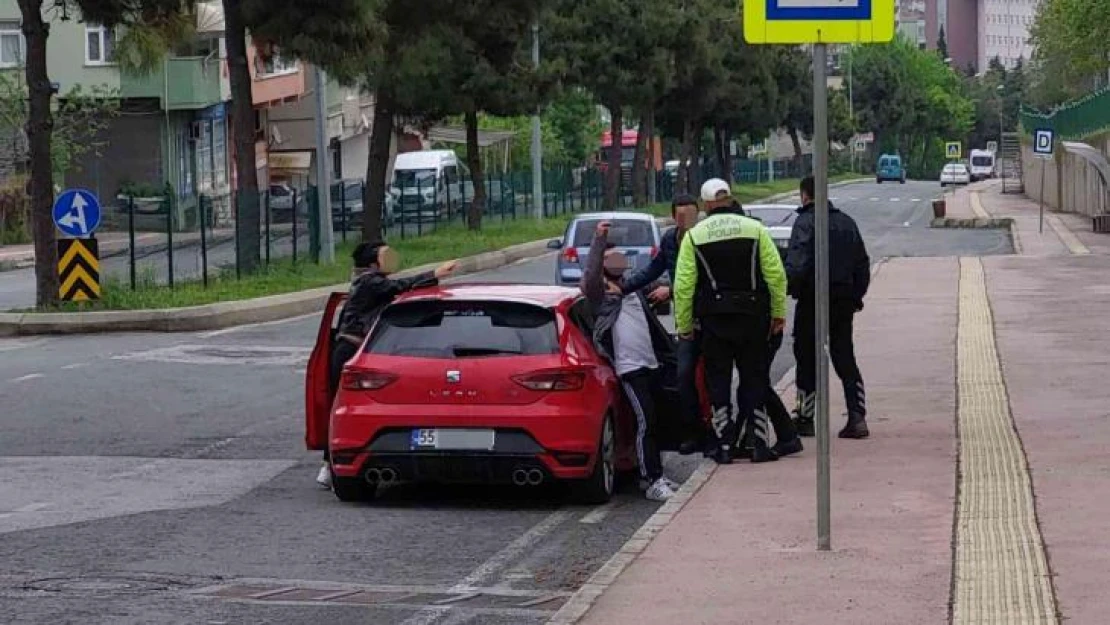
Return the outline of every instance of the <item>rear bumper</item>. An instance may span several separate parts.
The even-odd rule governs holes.
[[[424,417],[382,415],[382,405],[337,408],[332,418],[329,446],[334,470],[341,477],[364,476],[369,469],[393,468],[402,480],[454,482],[509,483],[515,469],[540,469],[547,479],[583,479],[589,475],[596,457],[604,408],[597,409],[596,414],[558,414],[529,406],[529,417],[520,416],[525,407],[515,406],[484,407],[484,416],[472,416],[456,409],[453,414],[437,413],[441,407],[426,406]],[[489,450],[432,450],[411,448],[411,431],[416,428],[479,428],[495,430],[494,447]]]

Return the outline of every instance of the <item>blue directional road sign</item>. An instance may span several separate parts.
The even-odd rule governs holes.
[[[859,43],[884,43],[893,40],[895,29],[895,0],[749,0],[743,3],[744,30],[746,42],[753,44]]]
[[[101,209],[98,199],[92,192],[81,189],[69,189],[60,194],[57,198],[53,207],[53,218],[57,228],[64,234],[71,237],[81,238],[89,236],[99,227],[101,219]]]
[[[1033,150],[1035,155],[1045,158],[1050,158],[1054,151],[1054,132],[1050,129],[1037,129],[1034,133],[1034,141]]]

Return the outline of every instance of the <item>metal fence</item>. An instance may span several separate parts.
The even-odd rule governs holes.
[[[245,266],[317,262],[317,195],[315,187],[298,188],[277,185],[250,197],[242,193],[179,198],[168,186],[164,197],[119,196],[105,214],[105,230],[122,240],[115,253],[127,262],[108,262],[105,273],[128,282],[133,289],[150,284],[173,286],[187,281],[207,285],[214,276],[242,276]],[[415,238],[447,228],[463,228],[475,193],[472,180],[448,180],[431,177],[392,187],[384,199],[381,235],[388,240]],[[543,174],[542,213],[548,218],[603,209],[605,172],[592,168],[546,170]],[[482,213],[483,224],[535,217],[531,171],[486,175],[486,197]],[[329,191],[335,241],[340,244],[362,240],[366,184],[359,180],[335,182]],[[259,210],[259,246],[255,263],[244,262],[255,253],[243,232],[246,207],[256,203]],[[766,162],[736,161],[732,178],[739,182],[766,181]],[[656,171],[656,202],[670,202],[676,191],[677,171]],[[775,162],[775,178],[797,177],[801,173],[793,159]],[[695,192],[705,178],[719,176],[711,163],[704,163],[691,174],[697,178],[690,186]],[[633,208],[633,197],[627,176],[621,176],[619,208]]]

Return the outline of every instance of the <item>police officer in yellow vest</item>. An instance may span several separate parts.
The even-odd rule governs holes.
[[[753,433],[753,463],[779,459],[769,444],[766,417],[755,410],[762,405],[764,392],[769,386],[769,337],[783,331],[787,309],[785,271],[778,251],[768,231],[759,221],[735,214],[730,186],[721,179],[710,179],[700,189],[707,217],[687,233],[681,244],[677,265],[674,292],[676,329],[681,338],[692,338],[697,323],[701,340],[716,443],[712,456],[719,464],[730,464],[739,429],[739,418],[745,419],[746,430]],[[739,370],[738,415],[733,411],[731,392],[734,365]]]

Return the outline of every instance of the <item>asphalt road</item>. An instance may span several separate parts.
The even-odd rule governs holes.
[[[621,546],[657,507],[626,487],[607,507],[579,506],[555,490],[394,488],[374,505],[342,505],[312,482],[320,457],[303,449],[303,367],[319,321],[313,317],[206,333],[0,339],[0,614],[11,623],[312,623],[529,625],[541,623]],[[832,197],[858,219],[875,256],[1005,253],[1010,245],[1002,231],[929,231],[927,200],[938,192],[935,184],[911,183],[904,185],[860,184],[834,190]],[[550,255],[466,280],[548,282],[555,276]],[[687,476],[695,459],[668,458],[667,469],[678,480]],[[787,347],[776,364],[776,377],[792,364]],[[789,461],[810,462],[809,452]],[[859,340],[866,340],[866,327],[857,329]]]

